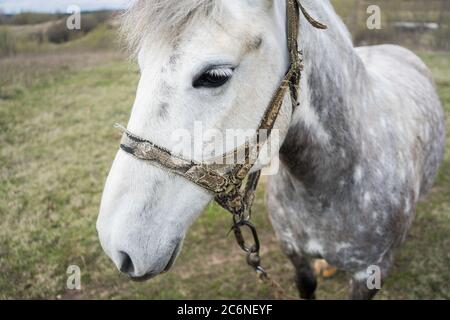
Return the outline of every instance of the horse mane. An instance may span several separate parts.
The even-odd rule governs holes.
[[[200,18],[210,18],[217,15],[221,10],[221,0],[136,0],[131,7],[120,16],[121,33],[127,44],[128,48],[133,55],[137,54],[141,47],[146,35],[151,34],[156,35],[160,38],[163,37],[170,42],[174,43],[180,34],[191,22]]]

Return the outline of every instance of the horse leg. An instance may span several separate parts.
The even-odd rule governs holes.
[[[392,265],[392,254],[387,254],[384,258],[381,263],[369,267],[365,270],[354,274],[350,282],[350,287],[349,300],[369,300],[373,299],[380,290],[388,273],[388,272]]]
[[[315,293],[317,286],[317,280],[314,271],[311,264],[311,260],[301,254],[296,253],[292,253],[288,255],[288,256],[293,264],[296,272],[296,282],[301,298],[304,299],[312,300],[316,299]]]

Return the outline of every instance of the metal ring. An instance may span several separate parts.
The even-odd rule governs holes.
[[[260,249],[260,243],[258,234],[256,228],[251,222],[246,220],[243,220],[238,222],[231,228],[234,232],[238,245],[240,246],[242,250],[250,254],[252,254],[259,253]],[[243,237],[242,230],[243,228],[247,228],[251,231],[254,243],[254,244],[250,247],[246,245],[245,238]]]

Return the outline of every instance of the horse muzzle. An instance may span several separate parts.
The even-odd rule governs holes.
[[[124,263],[120,269],[121,272],[129,276],[132,281],[139,282],[144,282],[152,279],[162,274],[169,272],[172,268],[181,251],[182,245],[182,240],[180,240],[177,245],[173,251],[167,264],[161,271],[157,270],[153,270],[149,272],[142,276],[136,276],[134,272],[134,268],[129,264],[132,263],[131,258],[125,258]]]

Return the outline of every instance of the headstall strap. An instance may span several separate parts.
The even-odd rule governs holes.
[[[279,287],[268,275],[261,266],[260,251],[260,244],[256,228],[251,222],[251,209],[260,177],[261,171],[250,173],[253,167],[251,159],[258,158],[262,145],[268,140],[277,120],[287,92],[290,90],[293,112],[297,109],[300,89],[300,84],[303,67],[302,54],[299,50],[298,45],[300,11],[313,27],[326,30],[327,26],[315,20],[306,10],[298,0],[286,0],[287,30],[287,41],[290,63],[289,69],[272,99],[261,121],[256,134],[256,143],[252,147],[248,142],[245,146],[245,157],[243,164],[225,165],[219,170],[211,165],[184,159],[173,154],[168,150],[135,135],[122,126],[116,125],[123,133],[121,144],[121,149],[138,159],[150,162],[153,165],[173,174],[179,175],[215,195],[215,201],[222,207],[233,214],[233,225],[231,230],[234,234],[239,245],[247,254],[247,262],[257,273],[259,278],[271,282],[272,287]],[[242,233],[242,229],[247,229],[251,232],[253,239],[252,245],[247,244]],[[262,139],[259,133],[265,129],[267,136]],[[233,151],[238,154],[239,148]]]

